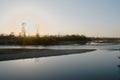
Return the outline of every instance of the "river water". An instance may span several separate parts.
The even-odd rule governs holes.
[[[4,61],[0,61],[0,80],[120,80],[120,59],[118,58],[120,55],[120,45],[118,44],[96,44],[82,45],[78,45],[74,44],[76,45],[70,45],[52,46],[23,46],[0,46],[0,49],[7,48],[27,48],[31,49],[35,48],[40,49],[96,49],[96,51],[84,53],[82,54],[77,54],[67,55],[48,57],[39,58],[25,59],[18,60]]]

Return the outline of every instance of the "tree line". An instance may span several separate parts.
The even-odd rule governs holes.
[[[5,35],[1,34],[0,37],[0,45],[57,45],[72,44],[85,44],[91,41],[91,38],[87,37],[83,35],[74,35],[76,34],[70,35],[52,35],[38,36],[40,35],[32,36],[16,36],[12,33],[9,35]]]

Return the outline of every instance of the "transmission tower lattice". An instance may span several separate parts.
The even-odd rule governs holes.
[[[25,26],[26,28],[26,23],[24,22],[20,25],[22,26],[21,30],[21,34],[24,38],[26,35],[26,31]]]

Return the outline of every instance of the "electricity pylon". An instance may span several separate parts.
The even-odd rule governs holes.
[[[21,31],[21,35],[24,37],[26,37],[26,31],[25,26],[26,28],[26,23],[24,22],[20,25],[22,26]]]
[[[36,36],[39,37],[39,25],[36,25]]]

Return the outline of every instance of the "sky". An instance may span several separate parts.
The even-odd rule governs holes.
[[[0,0],[0,34],[9,34],[12,32],[13,32],[18,35],[21,30],[21,26],[22,22],[26,22],[27,23],[26,30],[28,34],[34,34],[36,33],[36,29],[40,29],[38,31],[40,35],[58,35],[73,34],[77,34],[84,35],[92,37],[120,37],[120,0]]]

